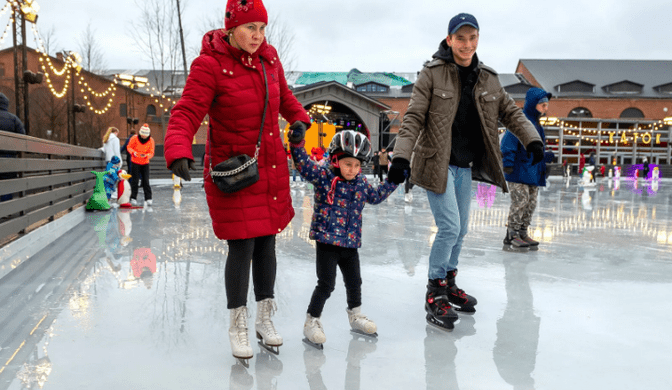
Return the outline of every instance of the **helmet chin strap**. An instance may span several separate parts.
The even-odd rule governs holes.
[[[336,168],[340,168],[339,159],[338,161],[338,156],[334,155],[331,155],[330,158],[332,167]]]

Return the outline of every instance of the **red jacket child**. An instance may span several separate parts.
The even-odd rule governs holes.
[[[149,164],[149,160],[154,156],[155,150],[155,144],[154,139],[150,136],[146,137],[141,141],[138,135],[134,135],[130,140],[127,146],[127,150],[131,156],[131,160],[132,164],[145,165]],[[147,124],[144,124],[140,131],[142,132],[145,127],[149,128]]]

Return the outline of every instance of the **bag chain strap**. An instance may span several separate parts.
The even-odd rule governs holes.
[[[212,166],[212,156],[209,152],[209,172],[211,176],[222,177],[232,176],[241,172],[248,167],[257,162],[261,144],[263,131],[269,98],[269,91],[267,77],[263,60],[261,56],[259,57],[262,68],[266,93],[260,131],[253,158],[234,170],[228,171],[213,171]],[[208,145],[209,149],[212,141],[211,132],[213,124],[209,123],[208,133],[210,137],[210,142]]]
[[[218,177],[226,177],[235,175],[241,172],[251,165],[255,163],[256,163],[257,159],[256,157],[249,160],[245,163],[239,167],[233,170],[229,171],[214,171],[210,167],[210,172],[211,176]]]

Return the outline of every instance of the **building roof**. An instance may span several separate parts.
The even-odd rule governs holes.
[[[127,70],[125,69],[114,69],[106,71],[103,76],[111,80],[118,74],[127,74],[135,76],[144,77],[148,79],[149,84],[143,87],[136,88],[137,92],[148,94],[182,95],[181,94],[185,84],[184,72],[180,71],[164,70],[165,71],[146,69]]]
[[[292,79],[287,81],[290,85],[301,86],[313,84],[319,82],[335,81],[344,85],[346,85],[350,82],[356,85],[364,84],[370,82],[374,82],[389,86],[402,86],[412,83],[407,79],[394,73],[382,72],[362,72],[355,68],[347,72],[292,72],[297,75],[292,74]]]
[[[292,90],[295,95],[316,89],[325,88],[331,86],[344,89],[348,91],[348,93],[358,96],[362,99],[379,108],[385,110],[392,108],[386,104],[372,98],[367,95],[346,86],[341,83],[334,81],[322,81],[308,85],[297,87]]]
[[[630,96],[640,98],[671,98],[672,92],[667,88],[659,88],[672,82],[672,60],[561,60],[521,59],[520,63],[527,69],[542,88],[552,93],[557,97],[580,97],[613,98],[623,96]]]

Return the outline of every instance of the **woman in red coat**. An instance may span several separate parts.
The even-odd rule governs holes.
[[[294,216],[289,187],[289,173],[278,122],[279,113],[292,124],[292,128],[305,132],[311,121],[305,110],[289,89],[276,50],[265,41],[265,29],[268,19],[262,0],[227,0],[225,30],[212,30],[204,36],[200,55],[194,60],[181,98],[172,110],[165,140],[165,155],[168,167],[179,177],[190,181],[189,169],[193,169],[192,141],[205,115],[209,114],[209,133],[206,148],[204,183],[207,200],[215,234],[219,239],[227,240],[229,249],[225,271],[227,306],[231,312],[229,334],[233,355],[238,358],[249,360],[253,355],[248,336],[246,300],[251,262],[257,310],[255,329],[258,337],[273,350],[282,344],[282,339],[275,330],[270,318],[275,309],[274,288],[276,271],[275,236],[285,228]],[[258,160],[259,182],[234,193],[223,193],[213,182],[208,168],[239,154],[254,155],[264,108],[266,90],[261,63],[263,59],[268,84],[269,100]]]

